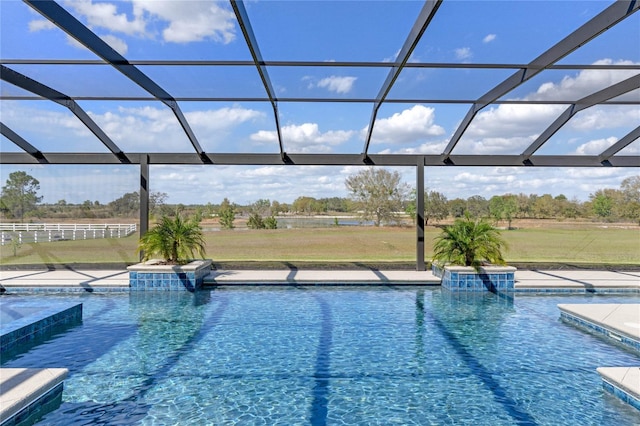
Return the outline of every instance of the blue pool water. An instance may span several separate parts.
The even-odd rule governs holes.
[[[283,287],[223,288],[195,293],[148,293],[45,296],[49,301],[83,302],[83,323],[20,355],[3,356],[2,367],[67,367],[70,371],[60,408],[42,418],[41,425],[129,424],[152,425],[279,425],[393,425],[464,425],[639,425],[640,413],[604,391],[596,367],[640,365],[640,356],[559,321],[558,303],[638,303],[638,296],[517,296],[513,299],[489,294],[456,295],[439,288],[363,288]]]

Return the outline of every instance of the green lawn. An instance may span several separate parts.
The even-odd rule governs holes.
[[[207,257],[219,262],[268,261],[295,262],[415,262],[415,230],[411,228],[340,227],[336,228],[281,229],[275,230],[242,230],[211,232],[205,234],[207,241]],[[640,265],[640,229],[601,228],[592,226],[579,228],[534,228],[503,231],[503,235],[510,246],[505,255],[507,261],[512,263],[525,262]],[[79,241],[64,241],[22,245],[14,258],[11,246],[3,246],[0,251],[2,265],[19,264],[119,263],[136,263],[137,236],[131,236],[123,239],[103,239]],[[433,239],[439,231],[436,227],[427,227],[425,242],[426,260],[431,259]]]

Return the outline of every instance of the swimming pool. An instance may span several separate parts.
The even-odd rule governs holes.
[[[48,301],[83,302],[84,322],[23,354],[3,360],[3,367],[68,367],[62,406],[42,419],[43,425],[104,424],[179,425],[230,424],[300,425],[358,424],[590,425],[640,423],[640,413],[602,390],[597,366],[640,365],[640,356],[560,322],[557,303],[621,303],[638,301],[638,296],[517,296],[513,299],[492,294],[454,294],[439,288],[222,287],[194,294],[173,292],[139,292],[124,294],[46,295]]]

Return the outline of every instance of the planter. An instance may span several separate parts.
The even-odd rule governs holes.
[[[516,268],[508,266],[487,266],[481,267],[479,272],[472,267],[460,266],[441,266],[434,263],[432,266],[432,271],[434,275],[442,279],[441,283],[442,287],[452,291],[493,291],[510,292],[514,291],[515,275]]]
[[[211,270],[212,260],[197,260],[184,265],[161,265],[159,260],[149,260],[149,261],[130,266],[127,268],[129,272],[130,290],[135,291],[186,291],[193,292],[202,288],[203,279]]]

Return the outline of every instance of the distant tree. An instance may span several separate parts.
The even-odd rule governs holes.
[[[92,211],[94,205],[93,204],[90,200],[85,200],[80,207],[80,216],[86,218],[95,218],[95,214]]]
[[[435,191],[429,191],[425,193],[425,203],[424,210],[425,226],[428,225],[429,220],[439,221],[448,217],[449,213],[447,197],[442,193]]]
[[[273,215],[277,215],[286,211],[286,205],[279,202],[275,200],[274,199],[271,203],[271,212]]]
[[[264,218],[263,222],[265,229],[277,229],[277,220],[274,216],[270,216],[265,218]]]
[[[251,213],[247,222],[247,227],[251,229],[264,229],[265,227],[264,222],[261,215],[257,213]]]
[[[221,225],[222,229],[233,229],[234,225],[233,223],[235,219],[235,208],[227,198],[224,198],[223,202],[222,202],[218,211],[219,220]]]
[[[489,216],[489,202],[483,196],[475,195],[468,198],[466,204],[466,211],[470,217],[475,218],[484,218]]]
[[[510,194],[498,196],[492,197],[489,201],[489,206],[490,214],[497,222],[504,219],[508,221],[508,229],[511,229],[512,221],[518,210],[518,205],[517,196]]]
[[[403,206],[409,193],[409,187],[406,183],[402,183],[400,175],[397,171],[391,172],[385,169],[370,167],[356,174],[347,177],[345,184],[353,199],[358,202],[362,210],[361,217],[365,220],[373,220],[375,226],[379,226],[384,222],[397,222],[397,212],[403,210]]]
[[[151,214],[163,215],[164,214],[166,215],[168,212],[165,205],[166,201],[168,198],[168,194],[163,192],[151,192],[149,195],[149,210]]]
[[[621,217],[632,220],[640,225],[640,202],[632,201],[625,203],[621,212]]]
[[[125,193],[122,197],[121,197],[109,203],[109,207],[112,212],[113,216],[132,216],[138,213],[140,207],[139,200],[139,196],[138,192]]]
[[[628,178],[627,178],[622,181],[620,191],[622,196],[623,204],[621,207],[621,216],[625,218],[640,222],[640,176],[633,176]]]
[[[459,198],[448,201],[448,208],[451,215],[455,218],[459,218],[465,216],[466,206],[466,200]]]
[[[3,208],[13,217],[22,221],[27,214],[36,210],[38,204],[43,198],[36,193],[40,188],[40,184],[38,180],[23,171],[18,171],[10,173],[5,186],[3,186],[0,196]]]
[[[271,213],[271,203],[269,199],[260,199],[251,204],[250,208],[252,212],[260,214],[261,216],[270,215]]]
[[[310,215],[316,212],[320,212],[322,209],[321,205],[314,197],[301,196],[296,199],[293,203],[292,207],[295,212]]]
[[[532,207],[532,211],[535,218],[552,218],[556,216],[556,204],[553,198],[550,194],[544,194],[544,195],[536,197]]]
[[[580,213],[580,204],[576,199],[568,200],[566,196],[562,194],[554,197],[556,215],[565,218],[576,218]]]
[[[607,219],[612,215],[613,209],[614,200],[612,196],[608,194],[603,190],[598,190],[595,194],[591,194],[590,198],[591,200],[593,213],[600,219]]]
[[[319,200],[323,205],[323,211],[328,212],[348,212],[348,200],[344,198],[336,197],[332,197],[330,198],[323,198]]]
[[[445,219],[449,214],[449,204],[447,198],[442,194],[436,191],[425,191],[424,196],[424,211],[423,213],[425,222],[424,223],[426,227],[430,219],[439,220]],[[405,211],[415,222],[416,216],[416,191],[412,189],[410,200],[406,206]]]
[[[519,193],[516,197],[517,210],[516,217],[524,218],[528,218],[532,216],[532,206],[533,202],[529,196],[523,193]]]
[[[410,191],[409,200],[405,206],[405,213],[409,215],[414,222],[415,224],[416,218],[416,206],[417,200],[416,195],[416,191],[417,190],[413,189]]]
[[[491,217],[498,223],[502,218],[503,204],[503,200],[501,196],[496,195],[492,197],[489,201],[489,212]]]
[[[633,176],[624,179],[621,184],[621,188],[620,189],[626,202],[635,202],[640,203],[640,176]]]

